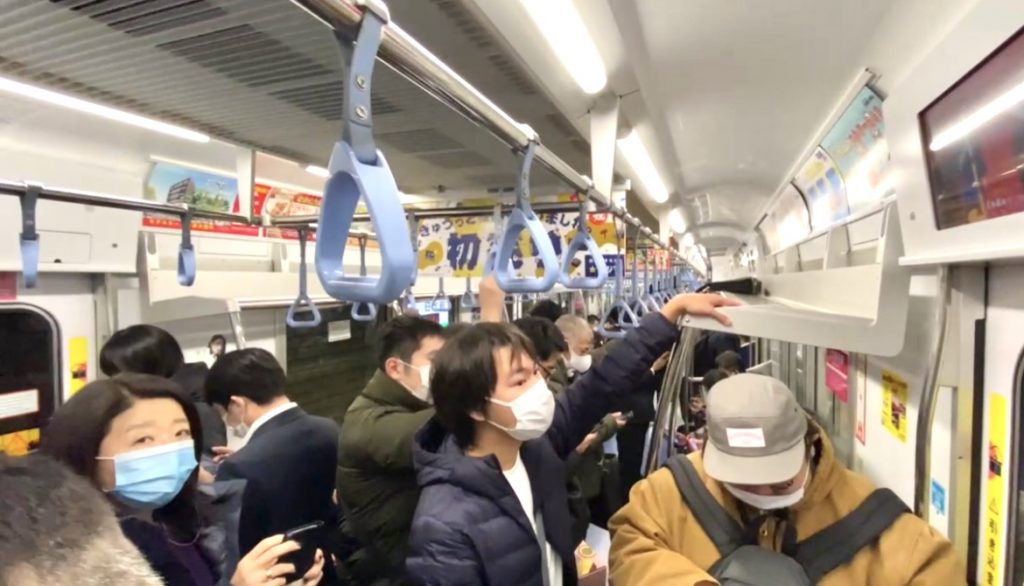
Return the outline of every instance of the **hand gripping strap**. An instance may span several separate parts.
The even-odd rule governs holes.
[[[27,183],[25,191],[21,198],[22,229],[19,240],[22,264],[22,274],[23,284],[26,289],[35,287],[37,283],[39,256],[39,238],[36,228],[36,208],[42,186]]]
[[[530,170],[535,153],[536,142],[531,141],[527,147],[517,184],[517,203],[506,221],[496,257],[494,275],[499,287],[506,292],[515,293],[536,293],[548,291],[553,287],[559,276],[559,262],[552,243],[543,224],[533,210],[529,202],[529,182]],[[520,232],[526,230],[537,249],[539,260],[543,265],[544,273],[542,277],[530,278],[517,278],[513,275],[512,256],[517,244]],[[526,258],[528,251],[521,251]]]
[[[567,287],[581,289],[598,289],[603,287],[608,277],[608,269],[598,246],[587,228],[587,217],[586,206],[587,196],[580,195],[580,213],[577,223],[577,232],[565,251],[559,276],[559,282]],[[576,254],[584,251],[593,259],[597,272],[596,277],[571,277],[572,262]]]
[[[318,327],[322,320],[319,310],[308,295],[307,286],[307,263],[306,258],[307,228],[300,228],[298,232],[300,257],[299,268],[299,289],[297,297],[289,309],[286,316],[286,323],[288,327],[300,329]],[[312,318],[308,320],[302,320],[296,319],[296,313],[304,306],[309,308],[312,314]]]
[[[177,278],[179,285],[188,287],[193,285],[196,277],[196,260],[194,247],[191,241],[191,223],[193,215],[190,207],[185,213],[181,219],[182,238],[179,247],[177,262]]]

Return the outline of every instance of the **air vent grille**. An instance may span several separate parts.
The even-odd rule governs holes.
[[[221,8],[214,5],[208,0],[50,0],[51,3],[85,15],[116,30],[139,37],[166,31],[211,20],[227,13]]]
[[[498,71],[522,93],[526,95],[535,95],[538,91],[533,84],[515,63],[501,53],[497,53],[486,56],[487,58]]]
[[[270,95],[304,110],[309,113],[329,121],[337,121],[341,119],[343,111],[343,95],[342,80],[270,92]],[[376,116],[396,113],[402,110],[376,92],[371,98],[372,114]]]
[[[466,35],[467,39],[480,49],[492,49],[494,46],[487,32],[481,28],[474,17],[462,4],[460,0],[433,0],[434,5],[462,32]]]
[[[423,159],[433,164],[446,169],[460,169],[481,166],[486,166],[492,164],[489,160],[478,154],[467,150],[459,150],[440,153],[435,153],[422,155]]]
[[[257,87],[320,76],[330,75],[331,71],[285,45],[264,32],[256,29],[248,24],[244,24],[157,45],[157,47],[168,51],[185,59],[218,72],[233,80],[252,87]]]
[[[419,129],[406,131],[387,133],[378,135],[379,140],[404,153],[421,153],[462,149],[463,145],[434,129]]]

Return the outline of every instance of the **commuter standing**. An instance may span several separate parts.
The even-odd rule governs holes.
[[[835,455],[828,437],[801,409],[791,391],[781,381],[761,375],[741,374],[719,381],[707,397],[708,441],[700,452],[672,458],[666,466],[638,484],[628,505],[612,518],[611,579],[630,586],[707,585],[748,577],[741,583],[754,585],[817,584],[824,586],[920,586],[965,584],[965,573],[950,543],[926,522],[912,514],[894,493],[877,489],[868,479],[845,468]]]
[[[444,343],[444,329],[435,322],[412,316],[399,316],[383,325],[379,333],[377,363],[378,369],[348,410],[341,431],[337,475],[338,495],[345,512],[344,531],[362,543],[362,549],[354,554],[347,565],[357,583],[369,584],[375,580],[398,581],[403,574],[408,534],[419,496],[412,459],[412,440],[414,435],[434,414],[429,388],[432,360]]]
[[[245,480],[245,487],[239,523],[238,540],[242,551],[250,550],[266,537],[313,522],[323,522],[323,530],[312,540],[324,551],[330,551],[327,535],[337,527],[337,508],[333,500],[338,443],[338,427],[332,420],[309,415],[287,397],[285,390],[285,373],[273,355],[263,349],[249,348],[227,353],[215,363],[206,381],[207,401],[239,418],[248,428],[245,448],[224,459],[217,472],[216,481]],[[324,569],[324,584],[336,584],[337,578],[333,564],[327,563]]]
[[[577,582],[564,477],[564,461],[606,413],[610,413],[624,394],[677,339],[676,320],[685,314],[706,315],[729,322],[716,308],[736,303],[714,295],[677,296],[657,313],[651,315],[598,365],[555,399],[544,380],[524,336],[509,324],[480,324],[448,341],[437,357],[431,387],[437,414],[417,435],[414,456],[422,493],[410,537],[409,578],[417,585],[472,584],[524,586],[573,584]]]

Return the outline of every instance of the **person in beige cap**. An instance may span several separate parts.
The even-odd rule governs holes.
[[[890,490],[877,488],[862,475],[850,471],[838,460],[824,431],[808,418],[785,383],[757,374],[739,374],[716,383],[707,397],[708,439],[702,452],[671,458],[667,465],[635,486],[628,504],[611,519],[611,578],[615,583],[631,586],[657,586],[818,584],[822,586],[913,586],[966,584],[966,572],[949,542],[921,519],[914,516]]]

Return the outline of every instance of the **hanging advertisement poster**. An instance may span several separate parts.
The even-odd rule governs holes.
[[[882,411],[882,425],[895,437],[905,443],[907,439],[908,429],[907,411],[908,407],[908,390],[907,383],[896,373],[882,369],[882,390],[883,394]]]
[[[88,338],[83,336],[74,337],[69,340],[69,359],[70,393],[73,395],[86,385],[88,381]]]
[[[305,193],[281,187],[261,184],[253,184],[253,217],[260,217],[266,212],[270,217],[275,218],[297,216],[314,216],[319,214],[322,196]],[[298,239],[298,231],[294,229],[269,226],[264,229],[264,235],[271,238]],[[311,241],[315,239],[315,231],[311,231],[308,236]]]
[[[843,177],[848,205],[852,212],[865,208],[874,202],[894,193],[893,185],[888,177],[889,159],[889,150],[885,137],[885,128],[881,97],[869,87],[865,86],[825,137],[821,145],[835,163]]]
[[[1005,550],[1004,530],[1006,503],[1006,484],[1008,473],[1006,458],[1010,453],[1008,449],[1006,399],[1002,394],[992,393],[989,397],[989,426],[987,479],[985,483],[985,538],[983,543],[984,563],[981,569],[982,579],[981,583],[987,586],[995,586],[1004,584],[1002,577],[1003,567],[1002,557]]]
[[[843,178],[832,159],[820,146],[797,174],[793,182],[804,196],[810,213],[811,225],[814,230],[820,229],[846,217],[849,213]]]
[[[862,445],[866,445],[866,422],[867,410],[866,399],[868,379],[867,370],[867,355],[857,355],[857,375],[856,408],[855,437]]]
[[[162,162],[155,162],[147,177],[144,189],[145,199],[162,203],[186,204],[198,209],[223,212],[238,213],[239,209],[237,180],[233,177],[229,177]],[[193,220],[191,226],[193,231],[255,236],[259,234],[259,227],[222,221],[202,220]],[[181,229],[180,220],[176,217],[159,214],[144,214],[143,225],[147,227],[174,229]]]
[[[825,386],[843,403],[848,403],[848,386],[849,356],[846,352],[830,349],[826,349],[825,377]]]
[[[417,248],[419,270],[423,274],[448,277],[481,277],[487,256],[495,242],[496,232],[491,218],[468,216],[421,220],[418,224]],[[589,214],[588,227],[610,269],[614,266],[614,257],[618,253],[616,224],[611,214]],[[556,255],[560,257],[576,233],[577,213],[538,214],[545,226]],[[523,231],[512,255],[512,266],[519,275],[538,276],[543,274],[543,267],[537,258],[536,246],[531,240],[528,232]],[[596,275],[596,266],[590,256],[578,255],[571,271],[571,276]]]

